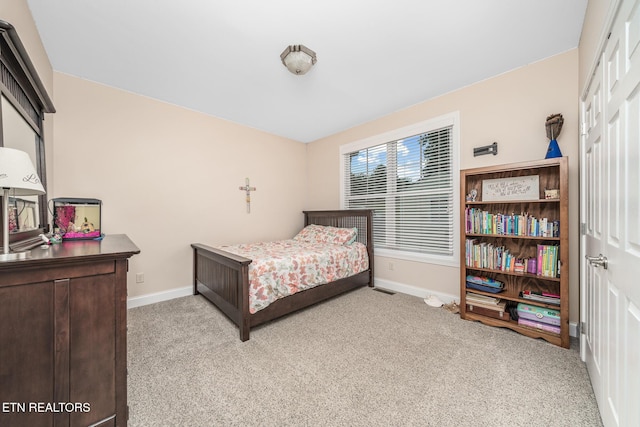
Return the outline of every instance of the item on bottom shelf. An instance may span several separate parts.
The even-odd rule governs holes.
[[[560,326],[556,326],[548,324],[523,318],[518,318],[518,324],[521,325],[530,327],[548,332],[551,332],[556,334],[560,334]]]
[[[489,317],[503,320],[508,321],[510,320],[510,315],[508,311],[493,310],[484,306],[480,306],[471,304],[467,304],[466,308],[468,312],[472,312],[477,314]]]
[[[526,319],[551,325],[558,326],[560,325],[560,315],[559,311],[551,309],[522,303],[518,303],[517,310],[519,319]]]

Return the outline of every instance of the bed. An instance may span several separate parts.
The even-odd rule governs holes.
[[[250,304],[250,293],[256,294],[251,290],[250,266],[255,261],[249,258],[219,247],[213,247],[198,243],[193,244],[194,295],[200,294],[212,303],[225,314],[239,327],[240,339],[246,342],[249,338],[251,328],[324,300],[366,285],[373,287],[374,267],[372,228],[372,210],[329,210],[327,211],[304,211],[304,231],[310,230],[312,225],[323,226],[329,228],[356,229],[354,246],[364,246],[365,255],[368,259],[364,270],[348,277],[336,279],[324,284],[315,285],[277,299],[258,309]],[[237,252],[237,244],[228,248]],[[255,278],[255,269],[251,275]]]

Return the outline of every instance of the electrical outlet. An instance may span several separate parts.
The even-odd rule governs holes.
[[[389,262],[388,267],[388,268],[390,271],[394,271],[394,264],[393,262]]]
[[[136,273],[136,283],[144,283],[144,273]]]

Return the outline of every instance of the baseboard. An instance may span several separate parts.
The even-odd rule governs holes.
[[[402,293],[422,298],[425,298],[430,295],[435,295],[442,301],[445,303],[450,303],[453,301],[459,302],[459,296],[433,291],[426,289],[413,286],[377,278],[374,281],[375,287],[390,291]]]
[[[459,302],[459,298],[455,295],[432,291],[422,288],[382,279],[375,279],[375,287],[380,288],[387,291],[403,293],[421,298],[425,298],[430,295],[436,296],[445,303],[450,303],[453,301]],[[129,309],[191,295],[193,294],[193,289],[190,285],[186,287],[129,298],[127,302],[127,308]],[[578,337],[578,332],[577,323],[570,322],[569,329],[571,337]]]
[[[459,296],[432,291],[422,288],[382,279],[375,279],[375,287],[389,291],[402,293],[422,298],[424,298],[430,295],[435,295],[445,304],[450,303],[453,301],[459,302]],[[571,337],[578,337],[578,332],[577,323],[574,322],[570,322],[569,327],[569,332]]]
[[[186,286],[188,287],[174,289],[166,291],[150,294],[129,298],[127,302],[127,308],[129,309],[142,306],[160,302],[170,300],[176,298],[192,295],[193,293],[193,286]]]
[[[569,325],[569,330],[570,336],[575,338],[579,337],[578,324],[574,322],[570,322]]]

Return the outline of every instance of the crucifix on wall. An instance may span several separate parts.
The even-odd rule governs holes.
[[[250,194],[251,191],[256,191],[256,187],[251,187],[249,178],[245,178],[245,185],[238,188],[241,190],[246,192],[246,205],[247,213],[250,213],[250,201],[251,203]]]

